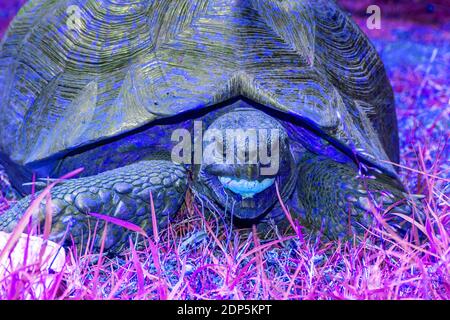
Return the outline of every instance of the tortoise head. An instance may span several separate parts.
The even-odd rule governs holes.
[[[258,220],[273,207],[277,200],[276,183],[280,190],[280,196],[285,197],[292,193],[296,179],[296,171],[294,157],[290,149],[288,132],[277,119],[252,107],[244,101],[240,100],[231,105],[231,110],[217,117],[209,126],[203,135],[203,156],[197,177],[196,182],[203,185],[205,193],[224,207],[229,209],[235,219],[249,222]]]

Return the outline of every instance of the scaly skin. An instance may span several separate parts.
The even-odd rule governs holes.
[[[359,175],[357,165],[353,163],[339,163],[328,158],[310,153],[306,153],[298,166],[298,177],[295,192],[289,200],[284,202],[285,206],[293,220],[297,220],[304,234],[314,239],[318,237],[329,240],[348,240],[362,237],[374,226],[380,227],[382,223],[374,218],[373,210],[377,210],[390,228],[402,237],[411,230],[411,225],[395,214],[412,215],[412,207],[418,208],[416,214],[420,215],[420,203],[412,203],[410,198],[404,192],[403,187],[389,177],[372,172],[373,176],[368,177]],[[292,228],[281,206],[277,205],[257,226],[257,230],[263,238],[269,239],[288,232]]]
[[[68,229],[76,244],[87,241],[89,230],[94,230],[97,219],[89,217],[88,213],[97,213],[107,215],[136,224],[151,235],[152,223],[150,205],[150,191],[153,198],[155,210],[158,214],[158,222],[160,227],[164,226],[173,215],[181,206],[187,186],[187,177],[186,170],[181,166],[167,161],[155,160],[153,161],[144,161],[89,177],[70,180],[53,188],[51,192],[53,213],[52,224],[52,239],[57,241],[61,239]],[[12,231],[30,203],[32,197],[28,196],[21,200],[10,210],[0,217],[0,231]],[[128,233],[120,226],[110,225],[105,244],[105,250],[115,250],[126,241]],[[41,223],[45,215],[45,203],[42,203],[37,214]],[[98,237],[95,244],[97,250],[100,244]],[[71,244],[71,239],[66,237],[66,244]]]
[[[350,239],[357,235],[363,235],[369,227],[374,226],[374,216],[371,210],[387,209],[391,205],[405,200],[402,188],[397,182],[383,175],[374,173],[370,178],[358,176],[358,167],[353,163],[342,164],[324,157],[310,156],[299,164],[299,176],[297,188],[299,202],[304,209],[304,215],[300,218],[301,224],[314,233],[319,233],[329,239]],[[400,232],[406,232],[407,228],[402,221],[389,212],[382,218],[387,220],[391,227]],[[407,205],[397,205],[393,211],[411,214],[411,208]]]

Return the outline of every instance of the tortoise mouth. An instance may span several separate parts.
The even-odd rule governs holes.
[[[272,186],[276,180],[273,178],[266,178],[261,181],[255,180],[237,179],[239,178],[220,176],[219,180],[225,188],[235,193],[240,195],[244,199],[253,198],[255,195],[260,193]]]
[[[230,172],[226,174],[222,171],[218,174],[205,168],[201,169],[198,173],[194,186],[200,190],[211,199],[214,199],[217,204],[222,208],[227,216],[231,216],[234,224],[239,227],[251,227],[251,225],[257,223],[267,215],[277,203],[278,199],[276,185],[278,186],[281,198],[286,201],[293,192],[298,176],[298,172],[296,164],[290,153],[287,153],[288,158],[283,161],[279,172],[274,176],[249,176],[241,172],[241,174],[234,174],[234,168],[230,167]]]

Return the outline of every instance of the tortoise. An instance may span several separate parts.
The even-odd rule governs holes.
[[[79,243],[96,220],[89,213],[99,213],[134,223],[150,233],[152,227],[151,208],[152,203],[159,226],[167,225],[183,205],[187,191],[191,189],[201,203],[223,211],[227,219],[239,228],[285,225],[286,219],[282,204],[291,210],[303,227],[330,239],[344,239],[362,234],[375,222],[370,210],[372,200],[381,205],[390,205],[402,199],[405,189],[393,164],[399,161],[399,140],[393,92],[382,62],[373,45],[353,21],[335,2],[327,0],[197,0],[125,1],[81,0],[75,1],[31,0],[21,10],[7,32],[0,53],[0,164],[4,166],[14,187],[23,198],[0,218],[0,230],[12,230],[30,203],[31,179],[57,178],[80,167],[84,167],[82,174],[52,188],[52,239],[61,239],[68,229]],[[106,239],[106,249],[113,250],[127,239],[127,230],[114,224]],[[256,146],[260,151],[267,147],[266,159],[258,156],[250,146]],[[385,216],[391,225],[401,228],[393,213]],[[235,141],[216,138],[238,132]],[[42,219],[45,208],[44,202],[38,210]]]

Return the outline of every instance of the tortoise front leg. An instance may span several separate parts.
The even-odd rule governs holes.
[[[55,187],[51,191],[53,215],[52,220],[52,240],[59,241],[68,230],[77,244],[86,243],[89,234],[89,230],[93,231],[98,220],[87,214],[96,213],[111,216],[140,226],[149,234],[151,234],[152,224],[150,201],[151,192],[159,226],[163,227],[176,213],[183,202],[187,186],[187,173],[184,167],[168,161],[156,160],[140,162],[96,175],[67,181]],[[12,208],[0,217],[0,231],[11,232],[30,204],[32,198],[28,196],[20,201]],[[127,229],[110,223],[104,249],[115,250],[127,240]],[[41,224],[45,216],[45,203],[39,207],[39,217]],[[100,237],[96,237],[95,246],[98,250]],[[71,245],[71,237],[66,236],[66,244]],[[100,228],[104,223],[99,223]]]
[[[322,235],[330,239],[347,239],[357,235],[361,236],[376,222],[373,213],[375,207],[382,213],[391,206],[392,208],[382,216],[391,228],[402,234],[411,229],[411,225],[394,214],[394,212],[410,215],[412,211],[410,206],[405,201],[405,195],[401,186],[390,178],[378,173],[370,178],[361,178],[358,174],[358,167],[352,163],[342,164],[325,157],[311,156],[300,163],[297,190],[299,204],[304,208],[304,214],[300,218],[302,224],[315,233],[321,231]]]

